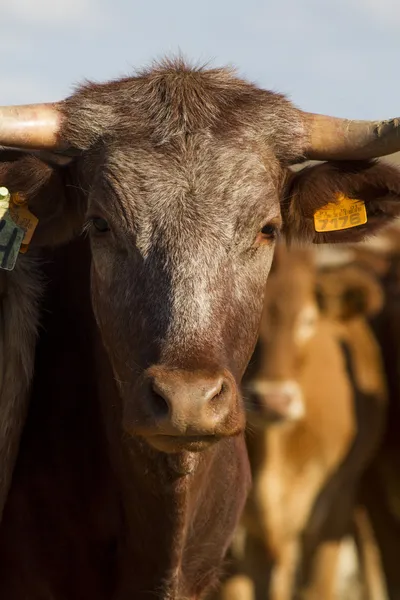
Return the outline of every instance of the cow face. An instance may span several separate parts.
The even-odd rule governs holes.
[[[183,443],[178,437],[186,436],[185,444],[196,448],[201,442],[237,433],[245,425],[238,386],[254,345],[265,285],[281,220],[276,180],[265,167],[261,151],[236,148],[233,140],[211,139],[199,134],[181,144],[173,143],[156,152],[143,148],[118,148],[108,153],[95,177],[88,200],[87,215],[92,252],[92,294],[95,313],[124,401],[124,426],[130,433],[143,435],[159,448],[175,447]]]
[[[245,425],[244,410],[238,386],[255,344],[262,307],[263,293],[274,250],[275,239],[282,226],[286,236],[315,242],[360,239],[399,212],[399,174],[394,168],[368,163],[327,163],[293,175],[287,167],[301,158],[310,140],[306,117],[281,96],[258,89],[224,71],[195,71],[179,65],[164,65],[140,76],[108,84],[84,86],[61,106],[62,123],[59,135],[78,156],[68,165],[52,165],[46,156],[18,156],[16,161],[2,164],[1,183],[26,195],[30,208],[40,218],[33,245],[41,246],[66,241],[84,229],[89,236],[92,252],[92,302],[100,332],[118,383],[123,404],[123,426],[129,434],[142,436],[154,447],[167,452],[202,449],[218,439],[239,433]],[[370,216],[367,225],[331,234],[316,234],[312,219],[316,209],[335,199],[339,192],[365,201]],[[299,318],[297,344],[305,343],[312,329],[313,307],[307,301]],[[303,279],[299,276],[296,295],[300,294]]]

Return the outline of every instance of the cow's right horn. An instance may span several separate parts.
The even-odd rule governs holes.
[[[27,149],[47,150],[60,151],[67,149],[67,145],[62,141],[59,134],[61,124],[62,114],[59,109],[61,103],[51,103],[47,104],[38,104],[0,107],[0,145],[8,147]]]

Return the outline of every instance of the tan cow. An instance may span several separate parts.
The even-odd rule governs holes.
[[[327,248],[321,252],[325,263],[329,260],[348,264],[344,272],[349,274],[355,269],[360,274],[363,270],[372,273],[379,278],[385,299],[380,311],[371,315],[371,324],[382,354],[388,391],[388,413],[387,424],[380,447],[372,463],[363,475],[360,493],[358,501],[367,511],[379,549],[381,562],[389,597],[396,600],[400,599],[400,574],[398,566],[398,558],[400,551],[400,372],[400,232],[399,223],[394,222],[376,237],[358,245]],[[333,285],[341,285],[342,278]],[[331,302],[330,309],[335,310]]]
[[[379,351],[365,319],[365,312],[379,309],[381,298],[379,285],[371,278],[349,271],[338,277],[337,269],[318,274],[315,268],[313,252],[296,249],[288,252],[282,245],[277,251],[267,288],[259,341],[244,383],[249,419],[247,440],[253,475],[253,486],[232,554],[237,562],[233,566],[237,574],[227,581],[222,591],[225,600],[252,599],[291,600],[296,586],[308,598],[328,600],[335,597],[341,543],[351,528],[357,484],[380,439],[385,413],[385,389]],[[358,518],[359,525],[366,516],[361,514]],[[322,299],[322,312],[318,306]]]
[[[398,565],[398,557],[400,553],[400,375],[400,235],[399,226],[393,225],[375,239],[352,249],[352,261],[357,267],[362,266],[379,276],[385,295],[385,301],[381,311],[375,316],[371,323],[382,352],[388,389],[388,412],[387,425],[379,451],[371,464],[363,476],[359,502],[363,504],[368,512],[379,548],[389,597],[394,600],[400,599],[400,573]]]

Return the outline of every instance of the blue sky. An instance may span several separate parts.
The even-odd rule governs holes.
[[[100,81],[128,74],[158,58],[181,51],[191,61],[211,61],[213,65],[234,64],[240,74],[266,88],[284,92],[302,109],[352,118],[387,118],[400,115],[400,83],[399,70],[400,48],[400,0],[394,0],[185,0],[0,0],[1,33],[0,38],[0,67],[1,85],[0,104],[23,103],[58,100],[70,94],[74,86],[85,78]]]

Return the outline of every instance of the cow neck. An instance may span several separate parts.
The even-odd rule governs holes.
[[[247,448],[252,472],[256,472],[266,467],[270,455],[277,456],[284,452],[288,441],[293,437],[294,430],[299,429],[299,424],[294,422],[286,423],[274,423],[255,426],[249,424],[246,436]]]

